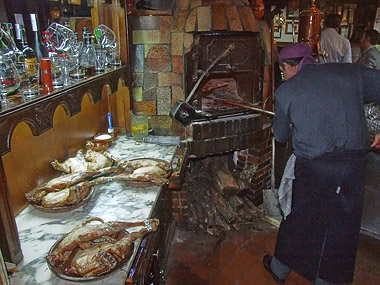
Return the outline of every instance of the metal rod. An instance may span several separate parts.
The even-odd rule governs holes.
[[[197,89],[199,85],[203,79],[208,73],[211,68],[224,57],[232,50],[234,49],[234,45],[232,44],[231,44],[211,63],[205,71],[203,71],[201,75],[192,89],[190,93],[186,99],[185,101],[187,104]]]
[[[272,140],[272,157],[271,174],[271,190],[273,191],[275,188],[275,138],[273,135]]]
[[[255,111],[269,115],[274,116],[275,114],[274,112],[266,110],[251,106],[252,105],[243,104],[236,102],[223,99],[216,98],[222,102],[228,104],[233,105],[247,109]]]

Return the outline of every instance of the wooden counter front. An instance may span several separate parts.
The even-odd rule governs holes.
[[[1,157],[0,166],[0,229],[1,239],[0,244],[5,261],[17,263],[23,259],[17,229],[14,217],[28,205],[24,194],[54,177],[61,175],[49,163],[55,159],[62,161],[74,155],[77,150],[85,147],[85,142],[96,134],[108,130],[107,113],[111,112],[115,129],[120,133],[125,133],[129,122],[130,99],[128,89],[125,85],[128,67],[124,66],[99,75],[94,76],[47,95],[43,94],[28,102],[19,102],[0,112],[0,153]]]

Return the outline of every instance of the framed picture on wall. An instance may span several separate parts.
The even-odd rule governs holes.
[[[285,33],[286,34],[292,34],[293,32],[293,28],[294,26],[294,30],[295,34],[298,34],[299,22],[297,21],[298,22],[291,21],[293,22],[286,22]]]
[[[340,26],[339,31],[340,34],[344,37],[348,39],[349,37],[349,26]]]
[[[287,8],[286,9],[286,17],[287,19],[291,19],[298,18],[299,16],[299,9],[295,9],[295,10]]]
[[[274,38],[281,38],[281,36],[282,26],[274,26]]]

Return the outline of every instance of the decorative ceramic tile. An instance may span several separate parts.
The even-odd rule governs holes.
[[[226,6],[223,4],[219,3],[217,4],[213,4],[211,5],[212,15],[212,26],[213,30],[227,30],[228,26],[227,21],[226,10]]]
[[[184,57],[182,56],[173,55],[172,58],[172,66],[173,72],[178,73],[184,73]]]
[[[183,86],[183,79],[182,74],[175,73],[171,72],[165,73],[160,72],[159,74],[158,72],[158,86],[162,87],[165,86]]]
[[[185,99],[184,91],[182,87],[178,86],[172,86],[172,105],[173,105],[178,101],[184,101]]]
[[[143,72],[144,70],[144,45],[133,45],[132,48],[132,61],[133,71],[136,72]]]
[[[198,7],[197,10],[197,24],[198,30],[199,32],[204,31],[210,31],[212,27],[211,24],[211,9],[208,5],[207,7]]]
[[[158,88],[154,87],[148,90],[144,90],[142,95],[143,99],[143,101],[156,101],[157,99],[157,89]]]
[[[158,83],[158,74],[156,73],[150,73],[146,72],[145,74],[144,72],[144,79],[143,90],[146,91],[151,89],[155,87],[157,87]]]
[[[147,52],[145,60],[145,63],[149,70],[156,71],[170,71],[170,52],[168,46],[160,45],[154,45],[156,46],[151,46]]]
[[[152,101],[154,102],[133,102],[133,110],[138,113],[139,112],[141,112],[148,115],[156,115],[156,101]]]
[[[259,26],[258,22],[254,17],[252,10],[252,8],[250,7],[237,6],[237,9],[239,13],[241,21],[242,21],[243,25],[245,31],[256,32],[260,31],[259,30]]]
[[[160,28],[160,17],[148,16],[140,16],[138,17],[130,17],[131,21],[131,26],[132,30],[159,30]]]
[[[158,87],[157,90],[157,115],[169,115],[169,114],[171,110],[171,88],[169,87]]]
[[[160,19],[160,34],[161,38],[160,39],[160,43],[170,43],[171,26],[173,22],[173,16],[161,16]]]
[[[187,10],[180,10],[177,15],[175,19],[174,20],[172,31],[173,32],[183,32],[184,30],[185,25],[187,16]]]
[[[132,73],[132,87],[141,87],[143,86],[143,82],[144,74],[142,73]]]
[[[240,17],[238,12],[235,6],[229,6],[231,7],[227,7],[227,15],[229,23],[230,30],[233,31],[243,31],[243,29],[242,25],[240,21]]]
[[[197,14],[197,10],[195,7],[191,12],[186,21],[185,30],[187,32],[194,32],[196,27]]]
[[[139,102],[142,101],[142,87],[133,87],[132,90],[132,95],[133,101]]]
[[[203,2],[202,4],[202,0],[190,0],[190,9],[192,9],[196,7],[202,6]]]
[[[182,32],[180,33],[172,33],[171,36],[171,51],[172,55],[182,56],[183,54],[183,49],[184,33]]]
[[[136,30],[132,32],[133,40],[133,44],[156,44],[160,43],[160,31],[158,30]]]

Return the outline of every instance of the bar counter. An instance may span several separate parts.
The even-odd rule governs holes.
[[[50,213],[42,212],[29,205],[16,217],[16,221],[21,243],[24,259],[18,267],[19,271],[10,276],[11,284],[15,285],[34,284],[83,284],[79,282],[74,282],[65,280],[58,277],[49,269],[45,258],[50,249],[58,239],[70,231],[77,225],[92,217],[101,217],[105,222],[114,220],[133,222],[141,221],[145,219],[156,218],[151,216],[159,196],[165,189],[158,186],[139,187],[131,186],[119,181],[115,181],[95,186],[92,197],[82,206],[69,212],[59,213]],[[171,163],[177,147],[173,145],[161,145],[150,143],[137,144],[133,139],[126,136],[119,136],[106,151],[116,157],[125,160],[136,158],[155,158],[164,160]],[[141,240],[135,241],[134,252],[130,260],[121,267],[105,277],[92,281],[88,281],[84,284],[124,284]],[[139,227],[127,230],[130,232],[139,230]]]

